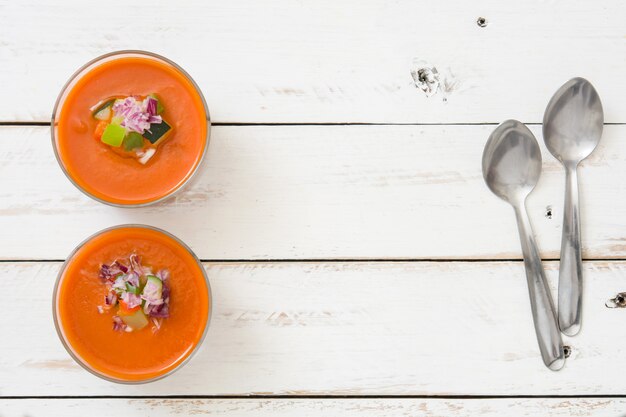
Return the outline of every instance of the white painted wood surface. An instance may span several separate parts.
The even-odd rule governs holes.
[[[60,263],[0,263],[0,280],[12,290],[0,292],[0,312],[4,322],[0,364],[0,396],[122,395],[127,396],[194,395],[429,395],[620,395],[626,392],[626,382],[620,371],[626,351],[626,309],[606,309],[604,302],[625,288],[626,261],[585,262],[585,313],[582,334],[565,340],[573,352],[562,372],[551,372],[541,362],[534,333],[522,262],[454,262],[224,263],[206,264],[214,295],[214,315],[205,343],[196,356],[176,374],[155,383],[137,386],[112,385],[86,372],[72,361],[58,341],[51,319],[51,291]],[[552,285],[557,277],[556,262],[545,263]]]
[[[75,399],[53,400],[0,400],[0,409],[5,411],[4,416],[55,417],[108,417],[114,415],[139,415],[155,417],[167,417],[195,415],[253,417],[272,417],[305,416],[317,417],[338,416],[354,417],[359,416],[384,417],[395,416],[454,417],[458,416],[511,417],[549,416],[560,417],[623,417],[626,406],[626,401],[618,399],[587,398],[589,399],[492,399],[488,400],[476,399],[469,400],[451,399],[294,399],[229,399],[209,400],[195,399],[191,400],[171,399]]]
[[[556,0],[505,1],[497,0],[428,2],[411,0],[389,1],[282,0],[269,2],[242,0],[215,1],[195,0],[169,1],[134,0],[110,0],[95,13],[93,3],[73,0],[0,0],[0,77],[1,81],[0,121],[48,121],[56,95],[69,76],[88,60],[112,50],[139,48],[161,53],[180,63],[198,82],[206,97],[215,122],[364,122],[423,123],[498,122],[512,117],[528,122],[540,122],[547,102],[557,87],[573,76],[586,76],[596,85],[604,103],[607,122],[626,122],[626,104],[624,100],[626,56],[626,11],[621,0],[578,1]],[[415,87],[411,72],[425,66],[437,67],[443,88],[430,98]],[[489,24],[482,29],[476,22],[481,15]]]
[[[197,414],[236,416],[416,416],[626,416],[626,380],[621,375],[626,356],[626,309],[607,310],[603,302],[626,288],[626,205],[626,124],[626,8],[621,0],[444,1],[388,1],[279,0],[271,2],[183,0],[175,2],[110,0],[106,6],[74,0],[0,0],[0,223],[0,286],[0,338],[0,416],[152,415],[156,417]],[[206,263],[216,299],[213,322],[202,350],[181,372],[156,383],[130,387],[104,383],[75,365],[58,342],[51,320],[51,291],[60,263],[80,240],[105,227],[130,221],[162,227],[186,241],[202,259],[238,261]],[[174,199],[152,208],[128,210],[105,207],[86,198],[63,177],[52,154],[48,126],[17,126],[25,122],[47,122],[60,87],[77,68],[98,55],[118,49],[145,49],[170,57],[190,72],[205,94],[214,122],[234,125],[214,127],[208,157],[197,179]],[[591,79],[602,97],[607,124],[601,146],[580,169],[586,286],[583,332],[566,341],[574,350],[563,372],[548,372],[539,360],[521,261],[519,247],[512,210],[487,191],[480,172],[480,153],[494,124],[510,117],[538,124],[552,92],[573,75]],[[558,258],[564,181],[562,168],[543,148],[539,125],[534,126],[544,157],[543,177],[527,202],[543,258]],[[415,85],[414,73],[435,67],[441,83],[430,97]],[[55,396],[152,396],[156,398],[60,399]],[[557,262],[545,262],[552,287],[556,286]],[[590,398],[514,398],[526,396],[594,396]],[[358,260],[416,260],[420,262],[362,262]],[[479,16],[488,19],[486,28],[475,24]],[[380,398],[376,396],[417,396],[430,398]],[[431,398],[478,395],[489,398]],[[208,398],[157,398],[192,395]],[[257,398],[209,398],[233,395]],[[352,398],[308,398],[340,395]]]
[[[207,159],[195,183],[171,200],[155,207],[134,210],[112,208],[93,201],[74,188],[62,174],[52,153],[48,127],[0,127],[0,228],[6,238],[0,240],[0,257],[7,259],[64,259],[77,243],[93,233],[112,224],[136,222],[160,226],[185,240],[202,259],[419,259],[442,258],[465,259],[519,259],[521,255],[514,216],[509,206],[490,193],[483,182],[480,164],[482,149],[493,126],[215,126]],[[626,207],[618,197],[626,195],[626,126],[607,126],[600,147],[580,168],[584,257],[592,259],[626,257]],[[543,147],[540,127],[532,127],[543,149],[544,171],[538,186],[529,199],[528,206],[544,258],[559,258],[564,181],[563,168]],[[552,206],[552,219],[546,217],[546,207]]]

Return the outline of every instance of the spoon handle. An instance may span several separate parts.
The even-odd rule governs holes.
[[[524,260],[534,324],[539,346],[544,364],[550,369],[556,371],[563,367],[565,360],[562,340],[552,299],[530,223],[525,206],[525,201],[515,207],[515,210]]]
[[[566,186],[561,249],[559,272],[558,311],[559,323],[561,331],[568,336],[576,335],[580,331],[581,321],[582,297],[582,264],[578,190],[577,165],[566,166]]]

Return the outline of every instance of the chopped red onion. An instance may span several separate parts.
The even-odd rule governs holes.
[[[155,332],[159,330],[161,326],[161,319],[153,318],[152,317],[152,321],[154,325],[152,328],[152,331]]]
[[[158,305],[149,305],[147,308],[147,312],[144,308],[144,312],[151,317],[160,318],[165,318],[169,317],[169,305],[165,303]]]
[[[114,317],[113,315],[113,330],[116,331],[123,331],[125,330],[127,326],[126,325],[119,316],[115,315]]]
[[[123,273],[127,273],[128,272],[128,268],[117,260],[114,263]]]
[[[109,292],[105,297],[105,305],[110,306],[112,306],[116,304],[117,302],[117,296],[115,292]]]
[[[125,276],[125,282],[135,287],[139,287],[139,275],[137,272],[133,271],[131,272]]]
[[[117,277],[112,286],[112,290],[117,290],[115,291],[121,292],[126,291],[126,284],[125,277],[126,276],[122,275]]]
[[[124,292],[121,297],[121,299],[127,306],[130,309],[137,307],[137,306],[141,305],[142,301],[140,296],[129,292]]]
[[[135,272],[140,272],[141,270],[141,266],[140,257],[136,254],[134,253],[130,255],[129,260],[131,270]]]
[[[154,275],[162,281],[166,281],[169,278],[170,272],[168,269],[162,269],[158,271],[156,271],[158,272]]]
[[[151,97],[147,97],[146,100],[146,109],[147,113],[151,116],[155,116],[157,113],[157,101],[155,98]]]
[[[150,124],[163,122],[161,116],[156,115],[157,109],[157,100],[149,96],[141,102],[136,97],[127,97],[124,99],[116,100],[112,107],[114,114],[122,119],[121,125],[128,130],[142,134],[150,128]]]

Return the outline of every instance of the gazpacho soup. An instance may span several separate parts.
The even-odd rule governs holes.
[[[208,324],[211,302],[208,281],[202,266],[193,253],[178,239],[160,230],[146,226],[128,225],[104,230],[81,244],[68,259],[60,272],[55,289],[53,311],[58,334],[69,353],[84,367],[99,376],[118,382],[146,382],[166,375],[186,361],[202,341]]]
[[[89,63],[75,74],[60,94],[53,114],[52,127],[53,144],[58,161],[66,175],[81,190],[97,200],[114,205],[135,206],[156,202],[174,193],[191,177],[198,167],[208,146],[209,122],[208,111],[202,94],[191,78],[178,66],[165,58],[146,52],[122,51],[103,56]]]

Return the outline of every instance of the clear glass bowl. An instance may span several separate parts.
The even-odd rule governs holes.
[[[62,266],[59,272],[53,289],[52,306],[53,319],[57,334],[61,342],[68,353],[78,364],[91,373],[107,381],[124,384],[140,384],[152,382],[167,377],[189,362],[192,357],[196,354],[206,337],[212,315],[213,299],[209,280],[205,270],[200,261],[191,249],[183,242],[175,236],[161,229],[147,225],[135,224],[125,224],[104,229],[92,235],[80,243],[70,254]],[[59,318],[58,307],[58,292],[68,264],[73,258],[76,253],[86,244],[96,238],[108,232],[123,228],[143,228],[151,230],[164,235],[172,240],[180,246],[193,257],[201,271],[205,279],[209,304],[206,323],[201,336],[191,351],[178,365],[166,372],[157,376],[140,380],[129,380],[121,379],[110,376],[91,367],[87,361],[80,357],[72,348],[70,342],[67,341]]]
[[[154,53],[138,50],[123,50],[109,53],[96,58],[86,64],[73,74],[62,89],[56,101],[51,118],[51,132],[52,144],[56,159],[63,172],[73,185],[86,195],[99,202],[116,207],[142,207],[158,203],[174,195],[182,189],[196,174],[203,162],[209,146],[211,126],[210,115],[206,101],[198,85],[184,69],[174,62],[164,57]],[[109,201],[93,194],[80,185],[66,167],[58,149],[57,138],[58,117],[68,95],[81,78],[95,68],[106,62],[127,57],[141,57],[156,60],[172,67],[184,76],[191,84],[201,99],[206,117],[207,129],[205,146],[199,160],[193,169],[181,183],[169,190],[163,195],[150,201],[138,203],[121,203]]]

